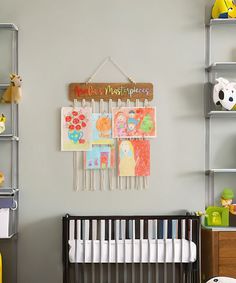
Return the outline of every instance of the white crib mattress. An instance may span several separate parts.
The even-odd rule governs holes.
[[[123,262],[130,263],[156,263],[154,262],[163,263],[179,263],[183,262],[184,263],[195,262],[197,257],[197,249],[194,242],[184,239],[167,239],[149,240],[145,239],[141,240],[138,239],[132,240],[125,239],[127,240],[122,240],[114,241],[116,240],[107,241],[93,240],[95,241],[87,240],[69,240],[69,259],[71,263],[125,263]]]

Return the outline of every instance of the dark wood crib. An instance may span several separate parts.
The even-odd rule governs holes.
[[[200,283],[200,218],[196,216],[71,216],[67,214],[63,219],[63,283],[156,283]]]

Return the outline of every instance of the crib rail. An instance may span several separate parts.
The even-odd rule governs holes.
[[[198,216],[74,216],[66,215],[63,219],[63,260],[64,266],[63,283],[108,283],[112,282],[119,283],[194,283],[200,282],[199,270],[200,222]]]

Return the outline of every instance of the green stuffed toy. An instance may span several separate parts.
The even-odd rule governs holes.
[[[212,17],[213,19],[220,18],[236,18],[236,6],[233,0],[216,0],[213,6],[212,11]]]

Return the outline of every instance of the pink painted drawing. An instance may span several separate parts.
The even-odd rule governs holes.
[[[113,138],[127,138],[132,137],[136,138],[147,137],[151,138],[156,136],[156,111],[155,107],[123,107],[119,108],[112,108],[113,130]]]
[[[92,129],[91,120],[91,112],[92,114],[91,108],[69,107],[63,107],[61,110],[61,151],[86,151],[91,150]]]
[[[118,170],[118,175],[121,176],[150,176],[150,142],[147,140],[123,140],[118,142],[119,151]]]

